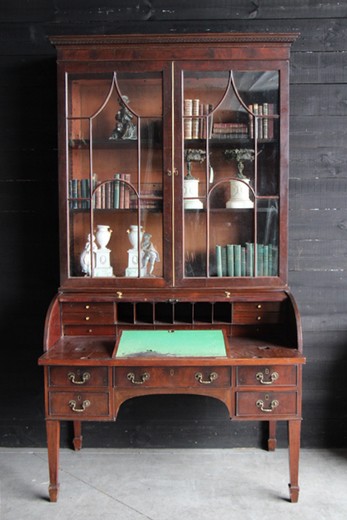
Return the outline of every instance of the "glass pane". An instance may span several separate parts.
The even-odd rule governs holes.
[[[75,76],[70,78],[69,85],[68,148],[70,233],[70,276],[109,277],[130,277],[163,276],[163,250],[162,127],[162,73],[139,74],[118,72],[107,75],[95,75],[83,78]],[[144,103],[145,96],[151,101]]]
[[[269,199],[265,202],[257,197],[277,197],[279,193],[279,71],[242,71],[222,70],[218,71],[185,71],[183,78],[182,130],[183,140],[183,163],[184,175],[182,191],[183,195],[185,270],[185,277],[208,276],[266,276],[276,274],[279,268],[271,263],[271,273],[257,267],[257,260],[268,256],[271,242],[271,254],[275,257],[278,246],[278,215],[277,200]]]
[[[258,226],[257,230],[256,261],[256,276],[278,276],[278,251],[279,245],[278,241],[279,237],[279,226],[278,201],[274,199],[265,199],[257,202],[257,216]]]
[[[190,209],[185,211],[184,226],[185,262],[185,276],[190,277],[205,277],[207,268],[206,259],[206,238],[207,234],[206,223],[206,215],[198,210]]]
[[[234,179],[220,183],[210,192],[210,224],[209,228],[210,244],[210,276],[249,276],[250,272],[246,270],[246,246],[254,241],[254,213],[253,208],[254,204],[252,195],[247,184],[241,180]],[[247,205],[244,199],[237,203],[235,202],[237,193],[243,193],[245,190]],[[228,198],[234,193],[235,199]]]
[[[257,176],[253,179],[255,191],[259,195],[278,195],[279,191],[279,120],[278,112],[279,108],[279,75],[278,71],[237,71],[233,75],[235,89],[242,104],[241,112],[247,107],[248,119],[248,136],[253,142],[253,146],[255,153],[255,160],[254,169]]]

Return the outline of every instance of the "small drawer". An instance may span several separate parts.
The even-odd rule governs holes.
[[[236,312],[234,310],[233,317],[233,323],[236,324],[270,324],[281,323],[281,317],[280,313],[263,311]]]
[[[90,418],[105,417],[110,416],[110,400],[108,392],[101,393],[91,392],[49,392],[49,415],[51,416],[72,417],[77,420],[86,417]]]
[[[234,312],[279,312],[281,308],[281,302],[276,301],[274,302],[265,301],[265,302],[260,301],[256,302],[238,302],[234,303],[233,308]]]
[[[237,367],[237,385],[241,386],[245,385],[252,386],[256,385],[263,386],[295,386],[297,383],[297,366],[259,366],[253,367]]]
[[[233,305],[233,324],[260,324],[277,323],[281,322],[281,314],[280,312],[281,302],[248,302],[242,303],[238,302]]]
[[[236,392],[236,415],[242,417],[258,417],[262,416],[267,418],[273,415],[280,416],[297,415],[297,392]]]
[[[90,312],[102,314],[113,314],[113,302],[91,302],[85,301],[87,302],[75,302],[65,303],[67,302],[62,303],[62,308],[63,314],[73,312],[83,313]]]
[[[78,386],[89,387],[103,387],[108,386],[108,371],[107,367],[85,367],[75,366],[73,367],[50,367],[49,370],[48,383],[50,387],[61,387],[68,386],[74,387]]]
[[[82,313],[73,312],[63,313],[63,323],[66,324],[91,324],[89,325],[96,324],[114,324],[114,317],[113,313],[101,313],[89,311],[86,311]]]
[[[167,367],[163,368],[143,367],[120,367],[115,369],[115,385],[119,387],[138,387],[140,384],[146,387],[181,388],[213,386],[214,387],[225,387],[230,386],[230,369],[227,367],[205,367]]]
[[[116,325],[96,325],[92,324],[80,325],[68,324],[70,325],[64,325],[64,335],[69,336],[77,336],[81,335],[83,336],[88,335],[114,336],[116,333]]]

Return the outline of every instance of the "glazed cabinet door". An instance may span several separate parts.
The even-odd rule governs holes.
[[[175,143],[175,156],[178,174],[175,179],[175,214],[181,215],[181,228],[175,225],[176,247],[176,280],[178,285],[198,285],[205,278],[207,286],[244,285],[254,286],[266,283],[281,285],[286,276],[286,208],[287,148],[285,136],[288,128],[286,104],[288,100],[287,83],[288,77],[287,64],[276,62],[228,62],[219,61],[211,63],[178,64],[176,71],[175,119],[178,123],[178,131]]]
[[[94,73],[76,64],[62,74],[65,88],[65,113],[63,177],[66,181],[63,187],[66,203],[63,216],[66,223],[66,235],[62,241],[68,245],[63,248],[63,278],[66,284],[81,284],[81,277],[86,285],[126,285],[163,286],[170,282],[172,269],[170,252],[171,242],[171,212],[170,181],[165,173],[170,167],[170,156],[164,154],[164,149],[168,147],[171,121],[170,93],[171,72],[164,63],[130,63],[119,62],[94,65]]]

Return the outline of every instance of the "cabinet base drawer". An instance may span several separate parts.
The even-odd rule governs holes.
[[[252,416],[259,417],[269,417],[273,415],[280,416],[297,415],[297,392],[236,392],[236,415],[240,417],[248,417]]]
[[[108,386],[108,369],[105,367],[76,367],[50,367],[49,370],[48,383],[50,387],[57,387],[70,386],[76,388],[76,386],[85,387],[103,387]]]
[[[250,385],[265,386],[295,386],[297,383],[297,366],[286,366],[281,366],[237,367],[237,385],[243,386],[245,385],[252,386]]]
[[[227,367],[205,367],[155,367],[121,367],[115,369],[115,385],[119,387],[137,387],[140,385],[150,388],[159,387],[185,387],[189,388],[194,387],[224,387],[230,385],[230,369]]]
[[[91,418],[94,417],[106,417],[110,416],[110,396],[108,392],[101,393],[97,392],[83,392],[79,393],[75,392],[49,392],[49,397],[48,408],[50,416],[57,416],[74,418],[74,420],[81,419],[85,417]]]

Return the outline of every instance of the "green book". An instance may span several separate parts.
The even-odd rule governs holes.
[[[73,209],[77,209],[79,206],[79,201],[77,200],[79,192],[79,181],[76,179],[71,179],[69,183],[70,198],[75,200],[71,200],[70,207]]]
[[[263,273],[264,257],[264,253],[263,244],[256,244],[257,250],[257,276],[263,276],[264,272]]]
[[[278,276],[278,247],[273,245],[272,248],[272,272],[273,276]]]
[[[81,201],[80,202],[80,207],[83,208],[81,209],[86,208],[85,200],[86,196],[86,179],[81,179],[80,182],[80,195],[83,200]]]
[[[227,275],[230,276],[234,276],[234,247],[232,244],[228,244],[226,247],[227,251]]]
[[[227,251],[226,246],[221,246],[221,251],[222,269],[222,276],[227,276]]]
[[[234,272],[235,276],[241,276],[241,245],[235,245],[234,248]]]
[[[254,244],[250,242],[246,242],[246,276],[254,276]]]
[[[222,248],[220,245],[216,245],[216,264],[217,276],[219,277],[223,276],[222,267]]]
[[[113,183],[113,206],[116,210],[117,209],[120,207],[119,201],[120,203],[120,195],[119,197],[120,189],[120,184],[118,180],[115,180]],[[119,179],[120,177],[120,173],[116,173],[115,175],[114,173],[114,179]]]
[[[241,276],[245,276],[246,274],[246,249],[243,245],[241,248]]]
[[[269,252],[268,257],[268,270],[269,276],[273,276],[273,248],[272,244],[269,244],[268,247]]]

